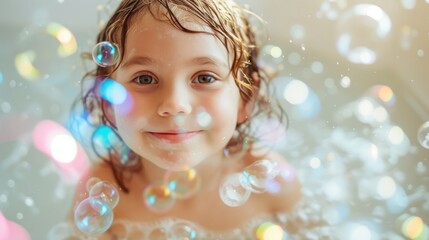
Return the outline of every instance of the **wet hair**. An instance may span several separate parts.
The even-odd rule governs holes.
[[[107,111],[111,111],[110,103],[102,99],[99,92],[99,85],[113,74],[120,65],[123,58],[126,46],[126,38],[127,34],[137,22],[137,18],[145,14],[150,14],[156,19],[168,22],[177,29],[189,33],[205,33],[212,34],[222,42],[232,59],[231,73],[240,91],[240,95],[245,103],[252,101],[253,111],[246,121],[236,126],[236,132],[225,148],[228,152],[233,153],[242,150],[244,145],[250,144],[256,140],[251,131],[251,123],[248,119],[261,115],[271,118],[276,118],[287,124],[287,116],[275,99],[267,99],[270,94],[268,84],[269,78],[257,63],[257,59],[259,50],[254,31],[249,21],[249,17],[258,17],[231,0],[122,0],[118,7],[104,27],[98,34],[97,42],[107,41],[118,46],[120,53],[118,64],[108,67],[97,66],[95,70],[88,72],[82,80],[82,84],[90,87],[83,87],[79,101],[83,104],[83,108],[91,118],[91,123],[94,127],[107,126],[111,127],[120,139],[116,131],[116,126],[108,117]],[[141,158],[131,150],[127,151],[119,151],[109,150],[107,155],[95,153],[100,158],[111,166],[114,176],[119,186],[123,191],[128,192],[128,188],[124,184],[125,173],[131,173],[141,171]],[[209,27],[212,31],[208,32],[187,28],[187,22],[195,22]],[[91,140],[92,147],[95,151],[94,136]],[[126,162],[122,161],[125,156]],[[124,146],[124,141],[120,140]]]

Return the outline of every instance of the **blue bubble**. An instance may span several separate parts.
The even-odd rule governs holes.
[[[3,82],[4,78],[2,73],[0,71],[0,86]]]
[[[112,147],[112,142],[114,142],[115,133],[113,131],[110,127],[104,125],[97,128],[94,133],[94,140],[100,145],[104,147],[108,148]]]
[[[109,229],[113,222],[113,212],[109,205],[102,201],[98,199],[94,198],[87,198],[80,203],[75,210],[74,217],[75,223],[78,229],[84,233],[90,235],[97,235],[103,233]]]
[[[93,59],[96,64],[102,67],[106,67],[114,65],[118,62],[120,56],[119,51],[119,50],[116,45],[106,41],[104,41],[95,45],[93,49],[92,54]]]
[[[119,83],[115,81],[110,79],[106,79],[101,83],[100,87],[101,97],[113,104],[120,104],[124,103],[127,97],[127,92],[124,86]]]

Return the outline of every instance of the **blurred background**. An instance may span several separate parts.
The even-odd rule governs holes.
[[[365,0],[239,0],[241,4],[246,5],[265,20],[266,24],[253,20],[260,31],[260,40],[264,42],[259,63],[267,68],[275,85],[275,96],[288,111],[290,123],[286,133],[275,136],[276,147],[296,169],[303,185],[303,199],[298,212],[290,218],[306,229],[294,234],[300,239],[318,239],[325,234],[337,239],[429,239],[429,175],[428,171],[429,135],[429,0]],[[118,4],[119,0],[1,0],[0,5],[0,209],[0,234],[6,222],[13,222],[27,230],[32,239],[46,239],[47,232],[59,221],[64,219],[70,207],[73,188],[80,168],[88,164],[85,152],[70,136],[67,126],[71,104],[78,94],[80,81],[85,71],[95,66],[90,62],[83,62],[80,57],[82,53],[92,51],[97,32]],[[267,123],[261,122],[261,129],[270,129]]]

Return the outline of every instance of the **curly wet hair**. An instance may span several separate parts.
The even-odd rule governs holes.
[[[189,33],[200,33],[204,31],[189,30],[186,26],[186,21],[193,21],[209,27],[214,32],[203,32],[213,35],[220,40],[232,57],[231,73],[240,91],[241,98],[247,103],[252,100],[253,111],[246,121],[236,126],[236,133],[224,148],[233,153],[242,150],[244,145],[250,144],[256,140],[251,131],[251,118],[262,115],[269,118],[275,118],[287,124],[287,117],[285,112],[274,99],[267,99],[271,95],[269,85],[269,77],[257,63],[259,44],[256,40],[255,34],[248,17],[258,17],[248,10],[240,6],[231,0],[122,0],[119,5],[97,37],[97,42],[107,41],[116,45],[121,50],[125,49],[127,33],[136,22],[137,15],[150,14],[155,18],[162,21],[167,21],[173,26],[182,31]],[[110,109],[109,102],[101,98],[99,91],[100,84],[111,76],[120,65],[124,55],[124,51],[120,51],[119,61],[116,65],[107,67],[98,67],[94,70],[86,73],[82,81],[82,89],[80,97],[77,102],[81,103],[85,112],[92,118],[91,123],[94,127],[107,126],[113,129],[119,139],[115,125],[108,117],[107,111]],[[124,192],[130,191],[124,183],[124,177],[140,171],[142,166],[139,156],[130,150],[125,153],[126,156],[119,156],[122,152],[109,150],[107,155],[100,154],[94,149],[97,156],[110,165],[117,183]],[[93,150],[94,148],[94,137],[91,141]],[[126,163],[120,159],[126,157]]]

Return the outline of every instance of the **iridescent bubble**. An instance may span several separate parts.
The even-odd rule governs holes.
[[[247,202],[251,194],[250,190],[242,186],[241,182],[242,182],[243,175],[240,173],[235,173],[228,176],[221,185],[219,189],[219,192],[221,200],[228,206],[233,207],[237,207],[242,205]]]
[[[147,186],[144,191],[143,195],[144,201],[147,207],[151,210],[157,212],[164,212],[170,209],[174,206],[175,200],[174,194],[173,193],[170,189],[169,187],[164,184],[158,183],[160,184],[155,184]]]
[[[107,67],[115,65],[118,62],[120,55],[117,45],[111,43],[106,41],[104,41],[96,44],[93,49],[92,54],[93,59],[96,64],[102,67]]]
[[[86,187],[87,191],[89,192],[96,183],[101,182],[101,179],[100,179],[96,177],[91,177],[91,178],[87,180]]]
[[[112,209],[116,207],[119,201],[119,193],[118,191],[113,185],[106,181],[102,181],[97,183],[91,188],[89,193],[90,197],[96,198],[100,200],[109,205],[110,208]]]
[[[429,121],[421,125],[419,129],[418,130],[417,134],[417,138],[421,146],[427,149],[429,149]]]
[[[339,53],[353,63],[362,64],[373,64],[379,56],[379,51],[386,45],[387,39],[391,31],[392,24],[389,16],[378,6],[371,4],[357,4],[343,14],[338,20],[338,35],[336,45],[336,47]]]
[[[266,191],[266,187],[270,180],[277,176],[279,172],[278,172],[276,168],[276,164],[272,161],[267,159],[256,161],[245,168],[242,172],[242,176],[245,176],[240,178],[242,186],[247,189],[253,192],[257,193],[261,193]]]
[[[183,171],[171,171],[167,172],[164,178],[164,182],[173,193],[177,199],[183,199],[187,198],[197,192],[201,186],[201,178],[194,169],[190,169]]]
[[[198,237],[198,235],[195,226],[194,228],[191,224],[182,222],[176,222],[171,228],[169,232],[170,238],[168,239],[187,240],[197,239]]]
[[[86,234],[93,235],[97,235],[107,231],[113,222],[113,212],[109,206],[109,205],[98,199],[92,198],[87,198],[80,203],[75,210],[74,217],[75,223],[79,230]]]

